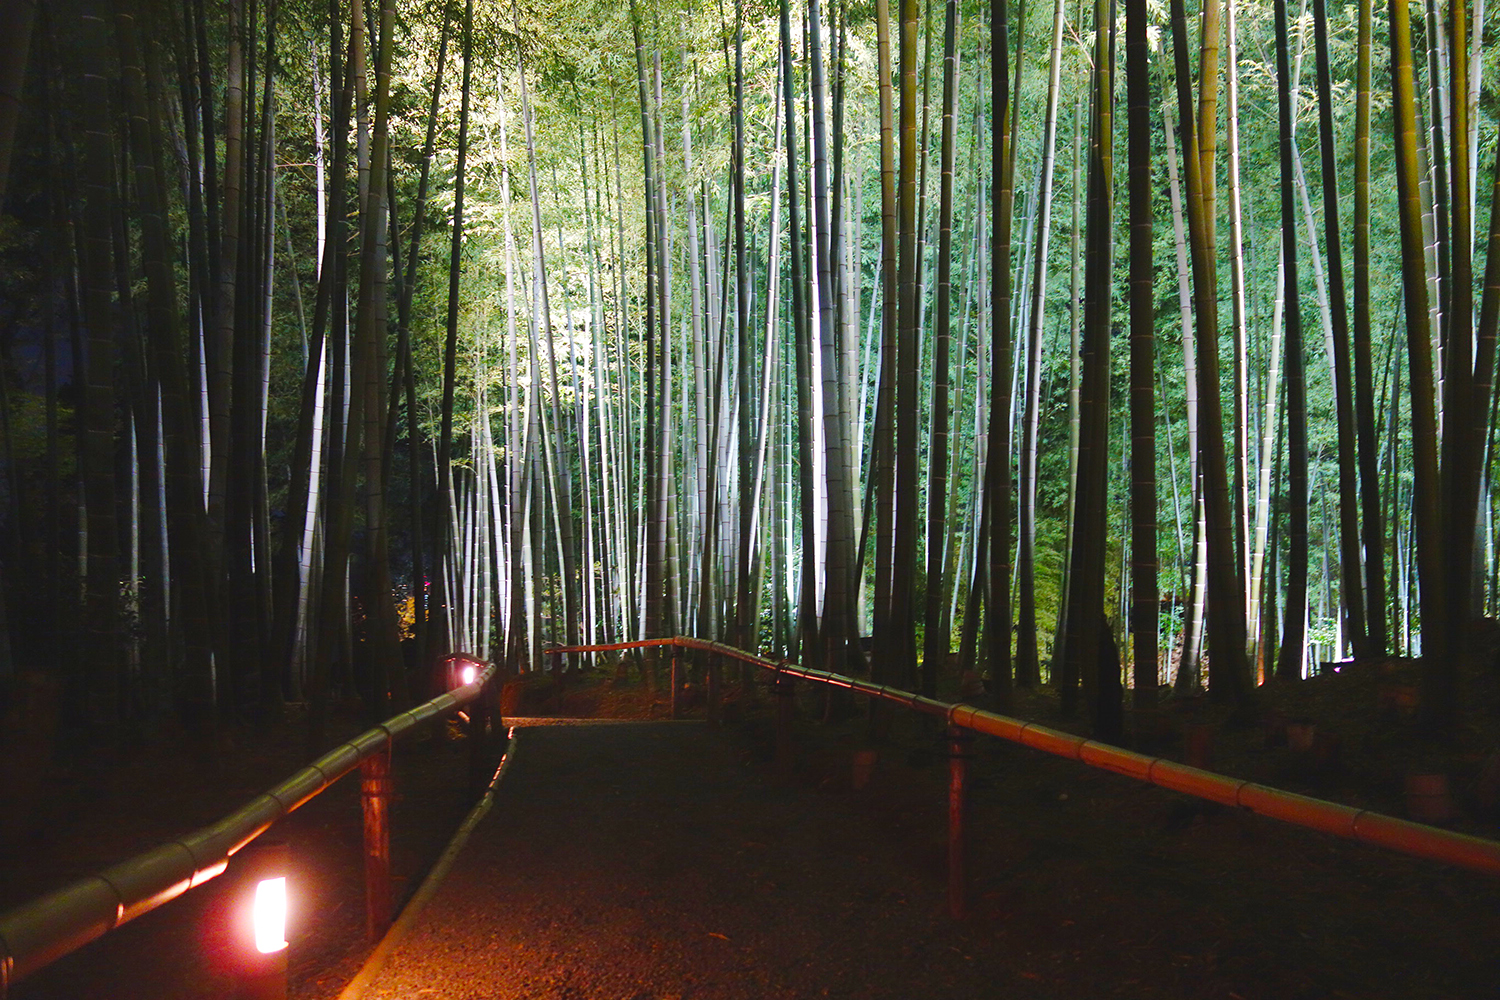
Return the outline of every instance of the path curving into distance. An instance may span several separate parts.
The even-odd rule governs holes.
[[[560,1000],[766,1000],[807,997],[994,997],[995,976],[1016,983],[1001,954],[976,962],[972,940],[946,917],[940,856],[923,859],[841,806],[840,799],[788,781],[700,722],[522,727],[513,760],[490,809],[439,889],[364,996]],[[933,802],[933,823],[941,824],[943,802]]]
[[[751,722],[716,732],[699,721],[523,726],[491,807],[360,1000],[961,1000],[1092,1000],[1108,996],[1155,1000],[1312,1000],[1338,996],[1377,1000],[1492,998],[1500,975],[1491,885],[1476,877],[1227,810],[1209,810],[1159,789],[1006,744],[977,745],[982,768],[973,788],[969,919],[954,923],[946,913],[945,766],[932,750],[913,749],[907,766],[883,764],[870,788],[854,793],[847,779],[848,744],[820,759],[837,776],[783,775],[771,764],[770,726]]]

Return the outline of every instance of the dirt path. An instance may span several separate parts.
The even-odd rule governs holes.
[[[976,964],[940,914],[940,888],[879,831],[743,759],[726,739],[693,722],[520,730],[515,760],[487,817],[415,930],[397,952],[369,997],[407,998],[429,990],[437,997],[534,998],[714,998],[978,996],[997,969],[986,960]]]
[[[719,732],[694,722],[522,729],[514,762],[488,815],[373,996],[621,1000],[780,998],[1241,998],[1494,999],[1500,991],[1500,883],[1222,809],[998,741],[976,743],[970,815],[970,918],[956,925],[945,915],[945,767],[940,743],[913,720],[882,744],[869,787],[852,789],[850,762],[867,724],[798,722],[796,768],[786,775],[772,765],[772,727],[763,706]],[[12,992],[19,1000],[191,1000],[231,996],[233,867],[231,873],[63,960]],[[295,814],[274,832],[292,844],[300,900],[292,929],[292,1000],[333,1000],[365,957],[357,784],[346,781]],[[64,826],[0,863],[0,894],[26,896],[30,882],[54,882],[65,861],[85,872],[113,859],[91,855],[119,840],[177,835],[285,774],[288,765],[273,755],[255,775],[204,785],[148,770],[175,791],[137,820],[111,820],[107,802],[81,797],[103,819]],[[437,738],[400,749],[393,823],[399,898],[406,897],[468,808],[465,741]],[[821,702],[808,697],[802,710],[820,716]]]
[[[1183,814],[1183,803],[1151,789],[1006,746],[987,746],[975,803],[974,917],[958,925],[945,916],[941,766],[883,765],[874,788],[858,793],[819,766],[840,757],[828,736],[804,730],[802,777],[782,778],[768,763],[767,732],[750,726],[719,735],[697,723],[521,729],[516,758],[491,811],[418,924],[367,996],[560,1000],[760,1000],[764,998],[1223,997],[1494,997],[1497,989],[1495,886],[1343,845],[1247,817]]]

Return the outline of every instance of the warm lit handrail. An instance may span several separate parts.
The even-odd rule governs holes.
[[[219,821],[0,914],[0,999],[7,994],[9,986],[126,922],[140,916],[225,871],[229,858],[278,821],[410,731],[475,701],[495,673],[495,666],[458,652],[448,659],[466,659],[485,666],[477,679],[385,721],[332,750]]]
[[[1148,756],[969,705],[936,700],[885,685],[769,659],[717,642],[682,636],[596,646],[553,647],[548,654],[602,651],[665,645],[709,652],[748,663],[790,678],[808,680],[865,694],[945,719],[949,725],[973,730],[1186,794],[1352,840],[1500,876],[1500,841],[1472,836],[1290,792],[1196,768],[1161,757]]]

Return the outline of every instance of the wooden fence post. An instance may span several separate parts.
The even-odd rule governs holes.
[[[959,726],[949,725],[948,730],[950,780],[949,785],[949,818],[948,897],[950,916],[955,920],[963,920],[966,910],[964,839],[964,820],[966,795],[968,747],[974,738]]]
[[[479,696],[470,704],[468,729],[470,784],[472,790],[477,793],[486,785],[487,745],[488,741],[491,682],[487,682],[482,686]]]
[[[682,663],[681,650],[674,642],[671,648],[670,681],[670,717],[675,720],[682,718],[683,683],[681,663]]]
[[[380,751],[361,762],[361,781],[364,827],[367,933],[370,940],[378,940],[389,926],[392,912],[392,895],[390,857],[389,802],[393,785],[390,773],[390,747],[388,743]]]
[[[716,727],[722,724],[722,713],[720,683],[721,659],[719,653],[710,653],[708,660],[706,684],[707,714],[708,721],[711,725]]]
[[[791,678],[778,673],[774,682],[776,698],[776,758],[778,767],[788,771],[792,768],[793,754],[791,735],[791,722],[794,692],[794,682]]]

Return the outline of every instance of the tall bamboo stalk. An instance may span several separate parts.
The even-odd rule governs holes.
[[[1308,576],[1308,487],[1307,414],[1296,232],[1296,214],[1293,171],[1291,81],[1286,0],[1275,0],[1276,45],[1279,88],[1280,182],[1283,276],[1286,293],[1285,369],[1288,436],[1288,550],[1286,609],[1276,675],[1281,680],[1301,679],[1306,653],[1306,615]]]
[[[1396,0],[1390,4],[1390,45],[1393,93],[1392,116],[1395,142],[1410,399],[1409,413],[1414,484],[1411,526],[1415,531],[1421,600],[1424,712],[1434,730],[1442,728],[1444,715],[1453,709],[1449,654],[1448,614],[1442,531],[1434,373],[1428,309],[1428,285],[1423,237],[1410,14],[1406,4]]]
[[[1243,581],[1237,565],[1224,441],[1217,330],[1217,292],[1203,198],[1198,145],[1193,119],[1188,60],[1186,18],[1183,0],[1173,0],[1171,11],[1180,123],[1182,128],[1191,255],[1193,267],[1198,375],[1200,379],[1199,431],[1199,473],[1202,478],[1208,560],[1208,635],[1210,647],[1210,691],[1214,699],[1242,703],[1248,692],[1248,669],[1245,657],[1245,605]]]
[[[951,646],[950,636],[941,623],[947,528],[945,522],[948,483],[950,350],[951,346],[952,252],[955,131],[956,127],[958,0],[948,0],[945,10],[943,84],[940,166],[938,265],[933,358],[933,383],[929,446],[926,594],[922,684],[924,693],[931,697],[936,694],[937,677]]]
[[[1157,621],[1160,608],[1157,579],[1157,513],[1155,411],[1154,279],[1150,97],[1146,0],[1131,0],[1126,11],[1126,59],[1129,150],[1131,385],[1130,429],[1131,513],[1131,630],[1133,637],[1133,706],[1138,709],[1155,707],[1158,669]]]

